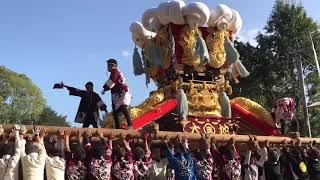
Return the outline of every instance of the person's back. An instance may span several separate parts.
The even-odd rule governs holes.
[[[148,138],[149,135],[146,133],[143,134],[144,145],[144,149],[140,147],[136,147],[135,150],[134,154],[135,154],[134,172],[135,178],[137,180],[145,180],[150,179],[149,175],[150,173],[150,169],[152,161],[151,154],[151,150],[149,149]]]
[[[45,135],[45,131],[46,130],[42,129],[37,131],[40,131],[34,136],[35,142],[31,141],[27,142],[25,150],[21,152],[21,162],[22,166],[23,180],[43,180],[44,176],[44,171],[46,158],[47,156],[43,142],[43,139]]]
[[[311,180],[320,180],[320,164],[319,160],[310,160],[308,164],[309,171],[310,177]]]
[[[60,180],[64,179],[65,173],[65,161],[64,159],[59,157],[60,156],[56,156],[52,157],[47,157],[46,160],[46,172],[47,180]]]
[[[245,175],[245,179],[252,180],[256,180],[261,179],[265,177],[264,169],[263,169],[265,161],[267,160],[267,148],[265,147],[261,149],[257,143],[258,142],[253,142],[253,144],[251,147],[251,149],[247,150],[247,151],[244,162]],[[250,143],[249,146],[250,148]]]
[[[170,165],[174,170],[176,179],[187,180],[194,180],[196,179],[194,166],[193,159],[188,147],[188,143],[186,137],[181,137],[183,138],[178,137],[178,142],[175,147],[175,153],[171,151],[167,143],[167,145],[166,156],[168,160]]]
[[[289,154],[289,158],[288,159],[292,169],[292,172],[295,178],[297,178],[300,180],[309,180],[309,174],[308,169],[306,165],[307,163],[306,158],[300,146],[294,146]]]
[[[57,136],[54,135],[49,138],[49,142],[46,146],[46,150],[48,155],[46,158],[46,164],[45,166],[46,170],[46,174],[47,180],[57,180],[64,179],[65,175],[65,159],[63,158],[64,156],[63,154],[64,148],[63,144],[61,140],[58,140]]]
[[[195,166],[195,170],[196,176],[198,180],[212,180],[212,173],[215,167],[214,162],[209,149],[206,153],[202,152],[199,151],[195,153],[194,162]]]
[[[25,143],[24,142],[19,135],[19,128],[18,126],[14,126],[12,130],[14,135],[15,140],[13,144],[13,142],[8,142],[8,141],[3,133],[3,130],[1,126],[1,131],[2,139],[6,141],[3,145],[2,150],[1,150],[4,155],[3,156],[1,160],[0,158],[0,179],[7,180],[18,180],[19,178],[19,165],[21,150]]]
[[[280,154],[276,151],[278,150],[273,150],[269,148],[268,149],[268,160],[264,163],[265,179],[266,180],[282,180],[281,171],[281,165],[279,159]]]
[[[221,146],[218,150],[215,144],[215,140],[212,140],[212,154],[215,162],[219,171],[219,177],[222,177],[223,180],[240,180],[241,172],[240,156],[239,155],[236,149],[235,145],[235,141],[232,137],[227,144],[228,145]]]
[[[85,135],[84,138],[85,147],[86,155],[86,167],[88,171],[87,172],[87,179],[92,180],[109,180],[111,176],[112,158],[112,137],[109,137],[108,144],[104,137],[102,132],[98,132],[100,139],[101,142],[97,142],[92,147],[91,142],[91,136],[89,135]]]
[[[197,149],[194,153],[194,158],[193,158],[195,169],[195,173],[198,180],[213,180],[213,172],[215,168],[216,167],[210,150],[211,148],[210,141],[204,136],[202,136],[201,140],[204,145],[204,146]]]
[[[319,149],[315,148],[316,147],[311,147],[308,151],[308,159],[307,157],[308,165],[308,170],[310,175],[310,179],[313,180],[320,180],[320,153]]]
[[[112,175],[112,179],[115,180],[134,180],[134,170],[133,172],[134,166],[133,156],[129,142],[124,138],[126,137],[121,137],[122,142],[124,146],[125,147],[120,147],[119,145],[116,149],[116,153],[113,157]]]
[[[44,176],[44,169],[45,165],[46,155],[45,149],[43,145],[39,143],[35,143],[29,146],[34,146],[35,149],[37,149],[36,152],[29,153],[28,155],[24,154],[22,155],[21,159],[23,175],[23,180],[42,180]]]
[[[265,179],[268,180],[282,180],[281,172],[280,167],[280,163],[278,162],[272,162],[269,161],[265,162],[264,171],[265,169]]]
[[[75,154],[70,151],[66,151],[65,153],[66,157],[66,166],[65,179],[68,180],[85,180],[86,172],[86,167],[84,166],[83,159],[85,158],[85,154],[83,151],[83,155],[81,155],[78,153]],[[83,157],[80,157],[81,156]]]
[[[4,180],[18,180],[19,178],[19,170],[20,152],[21,146],[25,144],[20,141],[19,139],[18,142],[16,140],[15,148],[15,152],[13,156],[8,160],[5,174],[4,175]]]
[[[303,151],[299,145],[298,143],[298,146],[294,145],[294,146],[289,147],[286,145],[282,148],[281,153],[280,160],[281,168],[283,171],[283,179],[288,179],[292,180],[296,179],[301,180],[309,180],[309,170],[307,167],[307,162]]]

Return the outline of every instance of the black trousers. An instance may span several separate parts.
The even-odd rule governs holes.
[[[91,124],[93,127],[94,128],[98,128],[98,126],[93,113],[87,113],[85,119],[84,123],[83,124],[83,128],[88,128]]]
[[[113,111],[113,115],[115,123],[115,127],[116,129],[120,129],[120,121],[119,117],[120,113],[124,113],[123,114],[125,117],[126,118],[128,127],[131,127],[132,126],[130,114],[128,108],[128,106],[127,105],[123,105],[121,106],[116,110],[115,111],[114,104],[112,104]]]

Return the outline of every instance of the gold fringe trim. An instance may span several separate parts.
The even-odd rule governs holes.
[[[239,105],[245,109],[252,113],[259,118],[263,120],[268,124],[272,126],[275,126],[274,120],[272,117],[271,112],[270,114],[267,110],[257,103],[249,99],[242,97],[237,97],[233,99],[232,98],[231,102]]]

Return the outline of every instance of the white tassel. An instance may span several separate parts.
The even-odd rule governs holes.
[[[248,77],[250,74],[240,60],[239,59],[234,63],[236,64],[234,64],[240,76],[244,78],[244,77]]]
[[[225,92],[221,92],[220,94],[219,92],[219,101],[221,108],[221,113],[223,117],[231,118],[231,109],[230,100],[228,96],[227,96]]]

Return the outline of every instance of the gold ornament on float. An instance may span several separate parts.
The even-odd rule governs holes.
[[[148,111],[153,107],[159,104],[164,101],[165,94],[163,90],[161,89],[159,89],[159,90],[151,92],[149,98],[144,101],[144,102],[137,106],[130,109],[130,114],[132,118],[133,119],[139,116]]]
[[[188,102],[189,106],[189,115],[198,116],[215,116],[220,117],[221,115],[221,107],[218,100],[218,94],[216,90],[216,85],[212,84],[210,84],[210,88],[209,90],[209,85],[205,82],[200,83],[202,84],[195,84],[192,80],[189,84],[189,90],[187,93]]]
[[[197,68],[200,63],[200,57],[198,57],[195,50],[196,46],[197,38],[199,36],[201,36],[201,32],[197,29],[192,29],[190,26],[186,25],[181,30],[179,45],[180,44],[183,49],[183,53],[181,61],[184,64],[191,67]]]
[[[206,38],[206,43],[208,48],[210,59],[209,65],[214,68],[219,68],[224,65],[224,64],[226,60],[226,52],[224,47],[225,35],[225,31],[214,31],[213,29],[209,29],[209,34]]]

